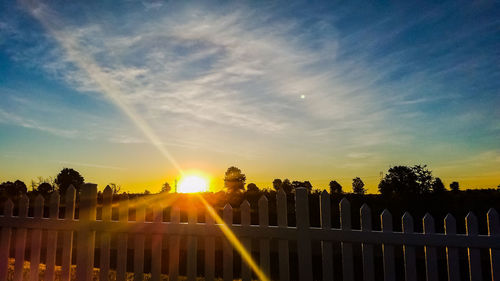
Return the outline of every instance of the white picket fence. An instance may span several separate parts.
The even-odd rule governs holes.
[[[76,276],[79,281],[92,281],[95,247],[100,248],[100,280],[108,280],[110,265],[111,233],[117,233],[116,280],[126,280],[127,262],[127,249],[133,249],[134,280],[143,280],[145,241],[151,241],[151,280],[162,280],[162,243],[167,241],[169,251],[168,280],[177,280],[179,276],[179,256],[181,235],[187,237],[187,280],[195,280],[198,275],[197,268],[198,240],[202,240],[205,266],[203,277],[207,280],[215,280],[215,239],[223,239],[222,250],[223,280],[233,280],[233,248],[213,218],[207,213],[204,224],[197,222],[196,210],[189,212],[187,224],[180,222],[179,207],[172,206],[169,222],[163,222],[163,207],[141,199],[134,203],[137,215],[135,221],[129,221],[129,200],[121,200],[118,206],[119,220],[112,220],[112,191],[108,188],[103,192],[102,219],[96,220],[96,204],[97,185],[84,183],[81,190],[79,206],[79,219],[75,219],[75,189],[71,186],[66,193],[64,219],[59,218],[59,196],[56,192],[50,197],[48,218],[43,216],[44,200],[42,196],[37,197],[34,204],[34,217],[28,217],[28,199],[25,195],[19,200],[19,216],[13,216],[13,203],[10,199],[5,203],[4,214],[0,218],[0,281],[7,280],[10,247],[15,250],[14,281],[22,280],[26,243],[30,243],[30,280],[38,280],[41,249],[45,248],[46,271],[43,280],[54,280],[54,271],[58,244],[62,244],[61,261],[61,280],[66,281],[70,280],[71,257],[74,244],[73,236],[76,232]],[[287,196],[281,189],[277,194],[276,202],[277,214],[277,226],[269,225],[268,200],[263,196],[258,203],[259,225],[250,225],[250,205],[246,200],[240,207],[242,224],[233,224],[233,211],[229,203],[224,207],[222,219],[246,248],[250,249],[253,240],[259,243],[259,267],[269,277],[271,268],[270,241],[276,241],[278,250],[279,280],[290,280],[290,256],[289,242],[295,240],[297,244],[298,270],[298,279],[306,281],[313,280],[312,241],[321,241],[322,280],[333,280],[333,243],[341,243],[341,261],[343,281],[355,280],[355,270],[362,271],[363,280],[376,280],[375,276],[374,247],[382,246],[383,281],[396,281],[395,248],[403,246],[405,281],[417,281],[416,247],[425,247],[425,278],[429,281],[438,280],[437,248],[446,248],[447,279],[451,281],[461,280],[459,265],[459,248],[467,248],[469,280],[480,281],[490,273],[492,280],[500,280],[500,229],[498,212],[491,208],[487,214],[489,235],[479,235],[477,219],[472,212],[466,216],[466,234],[456,234],[456,221],[450,213],[444,218],[445,233],[435,233],[434,219],[428,213],[423,219],[424,234],[414,232],[414,221],[410,214],[405,213],[402,218],[402,232],[393,232],[392,215],[386,210],[380,215],[382,231],[372,231],[371,210],[366,204],[360,208],[361,229],[352,229],[350,203],[344,198],[340,203],[340,229],[331,228],[330,196],[325,190],[320,197],[321,227],[310,227],[307,189],[296,189],[295,199],[296,226],[292,227],[287,224]],[[481,271],[480,249],[489,249],[491,273]],[[353,260],[353,243],[361,243],[362,263],[357,269]],[[241,279],[247,281],[252,279],[252,273],[246,263],[242,262]],[[153,221],[145,221],[146,207],[153,208]],[[47,231],[47,241],[42,245],[42,231]],[[128,245],[128,234],[133,234],[133,245]],[[99,245],[95,245],[96,232],[100,234]],[[30,230],[30,242],[25,238]],[[10,244],[15,239],[15,245]]]

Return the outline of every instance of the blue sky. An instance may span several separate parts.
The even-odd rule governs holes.
[[[240,166],[250,180],[262,187],[270,186],[273,178],[310,180],[316,188],[325,188],[330,179],[338,179],[346,188],[353,177],[360,176],[374,193],[381,173],[392,165],[425,163],[447,183],[455,179],[470,187],[493,187],[500,184],[500,4],[493,1],[470,2],[446,1],[438,4],[419,1],[399,3],[349,1],[326,3],[245,1],[239,2],[88,1],[69,4],[61,1],[2,1],[0,10],[0,180],[31,179],[40,176],[54,176],[63,167],[70,166],[82,172],[87,180],[100,183],[118,182],[129,190],[158,189],[163,181],[172,181],[182,171],[197,170],[212,176],[214,188],[229,165]]]

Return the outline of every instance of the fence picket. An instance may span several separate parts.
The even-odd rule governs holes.
[[[179,235],[171,235],[169,241],[169,281],[177,281],[179,274],[179,258],[180,250],[179,252],[180,244],[180,239]],[[176,225],[180,223],[180,210],[178,206],[174,205],[171,210],[171,224]]]
[[[412,246],[404,244],[403,247],[404,257],[405,279],[407,281],[417,281],[416,263],[415,248]],[[405,212],[402,217],[403,232],[409,234],[413,233],[414,229],[414,224],[412,216],[407,212]]]
[[[270,272],[270,239],[266,238],[262,238],[264,239],[260,239],[260,267],[266,276],[269,276]],[[268,204],[268,200],[265,195],[262,195],[258,202],[259,222],[260,227],[265,231],[269,226],[269,217]]]
[[[332,241],[321,241],[322,261],[322,272],[323,280],[326,281],[333,280],[333,256]],[[325,229],[331,229],[331,204],[330,195],[325,189],[321,194],[320,203],[321,228]]]
[[[353,281],[354,277],[353,256],[352,243],[346,242],[341,242],[342,259],[343,281]],[[345,231],[351,231],[351,216],[350,203],[345,197],[339,202],[340,213],[340,217],[341,229]]]
[[[382,244],[383,256],[384,281],[396,281],[395,274],[395,267],[394,250],[394,246],[389,244]],[[382,232],[389,233],[393,232],[393,221],[392,214],[386,209],[380,214],[381,222]]]
[[[460,281],[459,258],[458,253],[458,249],[453,247],[446,247],[447,267],[448,277],[448,281]],[[444,217],[445,233],[447,235],[456,235],[456,220],[451,214],[447,214],[445,218]]]
[[[142,281],[144,278],[144,251],[145,235],[142,233],[136,233],[134,239],[134,281]],[[146,206],[143,198],[136,200],[136,223],[143,223],[145,220],[145,210]]]
[[[54,273],[55,267],[56,256],[57,248],[57,242],[58,234],[57,230],[48,230],[47,233],[46,268],[45,270],[44,279],[46,281],[53,281],[55,277]],[[59,203],[60,197],[58,192],[55,191],[51,193],[49,204],[50,204],[49,213],[49,218],[52,220],[57,221],[59,217]]]
[[[205,250],[205,266],[204,270],[205,278],[206,281],[213,281],[215,276],[214,272],[215,266],[215,237],[210,235],[209,235],[205,237]],[[210,212],[206,211],[205,214],[205,221],[207,228],[209,227],[213,227],[214,223],[214,219],[210,214]]]
[[[16,231],[15,260],[14,271],[14,276],[13,281],[21,281],[23,277],[23,272],[25,253],[26,242],[27,230],[26,228],[17,228]],[[29,204],[29,200],[26,194],[22,194],[19,203],[19,218],[23,218],[27,217]]]
[[[62,232],[63,238],[62,260],[61,265],[61,281],[70,281],[70,273],[72,260],[73,234],[73,230],[68,230]],[[73,221],[75,213],[75,199],[76,191],[75,186],[71,185],[66,189],[65,200],[65,214],[64,219],[67,221]]]
[[[286,281],[290,280],[289,265],[289,244],[288,240],[280,239],[278,243],[279,251],[279,279]],[[276,197],[277,203],[276,201],[278,227],[283,228],[288,228],[288,223],[287,214],[288,216],[287,207],[287,196],[283,189],[284,188],[280,188],[277,193]]]
[[[473,248],[468,248],[469,275],[470,281],[478,281],[482,280],[481,262],[480,253],[479,249]],[[465,222],[466,220],[466,231],[468,236],[478,236],[478,225],[476,216],[471,212],[469,212],[466,217]]]
[[[250,211],[250,204],[247,200],[243,200],[245,201],[240,205],[241,217],[241,225],[244,226],[250,226],[251,222]],[[245,260],[242,260],[242,274],[241,272],[242,281],[250,281],[251,279],[251,272],[250,268],[248,264]],[[251,253],[251,239],[249,238],[242,238],[242,243],[245,248],[248,252],[250,255]]]
[[[197,236],[192,234],[188,236],[187,245],[187,280],[191,281],[195,281],[197,274],[197,256],[198,240]],[[188,212],[188,223],[191,225],[195,225],[197,222],[197,212],[196,208],[190,208]]]
[[[426,246],[424,248],[425,254],[426,276],[427,281],[438,281],[437,257],[436,247]],[[433,217],[428,213],[426,213],[423,219],[423,229],[425,234],[435,234],[435,225]]]
[[[373,281],[375,276],[374,271],[373,245],[365,243],[362,243],[362,248],[363,270],[363,281]],[[361,227],[361,231],[367,232],[371,232],[372,230],[371,211],[368,205],[363,204],[360,210]]]
[[[125,229],[118,233],[117,256],[116,281],[123,281],[127,280],[126,271],[127,273],[127,263],[128,241],[128,235]],[[118,212],[118,216],[119,222],[124,223],[128,222],[129,218],[129,200],[127,195],[125,193],[120,201]]]
[[[162,253],[162,234],[153,233],[152,236],[152,253],[151,276],[151,281],[161,281]],[[153,221],[157,224],[161,224],[163,220],[163,209],[161,205],[157,202],[153,206]]]
[[[6,281],[8,274],[8,262],[9,258],[10,248],[12,229],[7,225],[3,225],[2,227],[0,239],[1,239],[0,244],[0,249],[3,249],[0,252],[0,281]],[[10,197],[4,204],[4,211],[3,215],[7,218],[12,217],[13,213],[13,209],[14,205]]]
[[[224,236],[222,241],[223,247],[223,281],[233,281],[233,249],[231,244],[229,240]],[[224,206],[223,212],[223,219],[225,224],[229,227],[231,227],[233,220],[233,214],[231,205],[229,203]]]
[[[78,231],[77,240],[77,259],[76,278],[80,281],[91,281],[93,272],[94,260],[95,234],[94,230],[89,229],[88,225],[96,220],[97,184],[86,183],[81,186],[79,209],[79,216],[80,228]]]
[[[500,236],[500,230],[499,217],[498,213],[494,208],[490,208],[487,214],[488,230],[488,236]],[[489,249],[490,255],[490,262],[492,281],[500,281],[500,250],[491,248]]]
[[[31,231],[31,241],[30,264],[30,280],[39,280],[39,269],[40,261],[41,247],[42,229],[38,228]],[[44,197],[40,194],[35,198],[34,211],[34,218],[39,219],[43,218],[44,202]]]
[[[100,269],[99,274],[100,280],[109,280],[110,256],[110,251],[111,237],[109,232],[102,232],[100,238],[101,242],[100,247]],[[111,187],[107,185],[103,192],[102,221],[111,221],[112,207],[112,201],[113,193]]]
[[[295,190],[296,203],[296,212],[297,236],[300,237],[297,241],[297,247],[298,263],[300,264],[299,271],[299,280],[306,281],[313,280],[312,263],[311,242],[308,231],[310,225],[309,218],[308,190],[304,188],[300,187]]]

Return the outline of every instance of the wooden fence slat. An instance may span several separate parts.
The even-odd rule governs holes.
[[[425,255],[426,275],[427,281],[438,281],[437,255],[436,248],[429,246],[424,246]],[[428,213],[426,213],[423,219],[423,229],[425,234],[435,234],[435,225],[433,217]]]
[[[73,239],[73,231],[65,231],[62,233],[63,237],[63,245],[61,261],[61,281],[70,281],[71,265],[72,261]],[[76,190],[74,186],[70,185],[67,189],[65,195],[65,214],[64,219],[67,221],[73,221],[75,213],[75,200]]]
[[[15,234],[16,236],[15,255],[14,276],[13,281],[21,281],[23,277],[23,271],[25,255],[26,240],[27,232],[27,228],[17,228]],[[29,204],[29,198],[24,193],[19,200],[19,217],[23,218],[27,217]]]
[[[144,278],[144,252],[145,234],[137,233],[134,238],[134,281],[142,281]],[[145,222],[145,213],[146,205],[144,199],[141,198],[136,200],[136,222],[141,223]]]
[[[362,248],[363,270],[363,281],[374,281],[374,275],[375,277],[374,267],[373,244],[362,243]],[[372,225],[371,210],[367,204],[363,204],[360,209],[361,231],[368,232],[372,232]]]
[[[227,237],[223,237],[222,241],[223,247],[223,281],[233,281],[233,249],[231,244]],[[233,222],[233,211],[231,206],[228,202],[225,206],[223,210],[223,219],[225,224],[230,228]]]
[[[404,257],[405,279],[407,281],[417,281],[416,262],[415,250],[414,246],[404,245],[403,246]],[[412,216],[407,212],[405,212],[402,217],[402,225],[404,233],[413,233],[414,229],[414,224]]]
[[[152,250],[151,273],[151,281],[161,281],[162,255],[162,234],[152,234]],[[163,208],[158,201],[153,205],[153,219],[154,223],[161,224],[163,221]]]
[[[459,258],[458,253],[458,249],[453,247],[446,247],[447,267],[448,277],[448,281],[459,281],[460,279]],[[444,219],[445,233],[447,235],[456,235],[456,220],[451,214],[447,214]]]
[[[384,281],[396,281],[395,272],[395,265],[394,250],[394,246],[389,244],[382,244],[383,256]],[[392,215],[386,208],[380,215],[381,220],[381,224],[382,232],[386,232],[389,233],[393,232],[393,220]]]
[[[8,225],[3,225],[0,236],[0,249],[3,249],[0,252],[0,281],[6,281],[8,274],[8,264],[10,249],[12,229]],[[14,205],[11,199],[7,199],[7,200],[4,204],[4,217],[12,217],[13,213],[13,209]]]
[[[179,274],[179,257],[180,239],[179,235],[171,235],[169,239],[169,281],[177,281]],[[180,224],[180,210],[178,206],[174,205],[171,210],[171,224]]]
[[[100,269],[99,274],[100,280],[109,280],[110,258],[110,253],[111,237],[109,232],[102,232],[100,239],[101,240],[100,247]],[[109,185],[105,187],[103,192],[102,213],[102,221],[111,221],[112,209],[112,203],[113,191]]]
[[[354,267],[353,256],[352,243],[346,242],[341,242],[342,259],[343,281],[354,281]],[[341,229],[347,231],[351,231],[351,216],[350,203],[345,197],[339,202],[340,213],[340,217]]]
[[[240,204],[241,220],[241,225],[244,226],[250,226],[251,222],[250,207],[250,203],[246,200],[245,199],[241,205]],[[242,260],[242,274],[241,272],[242,281],[250,281],[251,279],[251,272],[250,268],[248,264],[245,260]],[[242,243],[244,247],[248,252],[251,256],[251,239],[249,238],[242,238]]]
[[[297,236],[300,237],[297,241],[297,250],[299,270],[299,281],[308,281],[313,280],[312,264],[311,241],[309,235],[308,230],[310,226],[309,217],[308,190],[304,188],[300,187],[295,190],[296,191],[295,195],[296,199],[295,201],[296,205],[296,212]]]
[[[479,249],[472,248],[468,248],[469,275],[470,281],[478,281],[482,280],[481,261],[480,253]],[[465,220],[466,224],[466,231],[468,236],[478,236],[478,225],[476,216],[471,211],[467,215]]]
[[[195,281],[197,274],[197,259],[198,239],[196,235],[190,234],[187,240],[187,281]],[[188,224],[192,225],[197,224],[197,208],[191,207],[188,211]]]
[[[213,281],[215,276],[214,272],[215,266],[215,237],[209,235],[205,237],[204,245],[205,247],[205,266],[204,270],[205,278],[206,281]],[[205,211],[205,222],[207,226],[208,227],[212,227],[214,224],[214,218],[211,216],[209,211]]]
[[[488,230],[488,236],[500,236],[500,230],[499,217],[498,213],[494,208],[490,208],[487,214]],[[490,265],[491,271],[492,281],[500,281],[500,250],[489,248],[490,256]]]
[[[279,279],[285,281],[290,281],[289,264],[289,244],[288,240],[284,239],[280,239],[278,243],[279,251]],[[287,196],[283,188],[280,188],[277,193],[276,197],[277,203],[276,201],[278,227],[283,228],[288,227],[288,223],[287,214],[288,216],[287,207]]]
[[[127,280],[126,271],[127,273],[127,261],[128,239],[128,235],[125,228],[122,232],[118,233],[117,250],[116,281],[123,281]],[[118,209],[118,218],[120,222],[129,222],[129,200],[126,194],[121,198]]]
[[[322,263],[322,276],[324,281],[328,281],[333,280],[333,250],[331,241],[321,241]],[[320,203],[321,228],[325,229],[331,229],[331,204],[330,195],[325,189],[321,194]]]
[[[31,231],[31,241],[30,264],[30,279],[35,281],[39,279],[39,269],[40,261],[41,247],[42,229],[38,228]],[[39,218],[39,219],[43,217],[44,203],[44,197],[40,194],[35,198],[34,211],[34,218]]]
[[[57,244],[58,232],[55,230],[48,230],[47,233],[46,268],[45,270],[44,279],[46,281],[53,281],[55,277],[55,267],[57,248]],[[58,192],[55,191],[51,193],[49,204],[50,204],[49,211],[49,219],[57,221],[59,217],[59,205],[60,197]]]
[[[87,226],[96,220],[97,184],[86,183],[81,186],[80,190],[79,215],[79,228],[77,238],[77,259],[76,278],[80,281],[91,281],[93,278],[94,256],[95,240],[95,230],[90,230]]]
[[[260,268],[266,276],[270,277],[270,239],[266,238],[260,240],[260,252],[259,250],[260,258]],[[258,201],[259,225],[264,232],[269,226],[269,220],[268,201],[267,197],[263,194]]]

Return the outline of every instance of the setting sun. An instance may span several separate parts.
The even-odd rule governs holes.
[[[177,192],[182,193],[187,193],[204,192],[208,190],[208,184],[206,179],[200,176],[192,175],[191,176],[187,176],[182,178],[178,185],[178,189]]]

